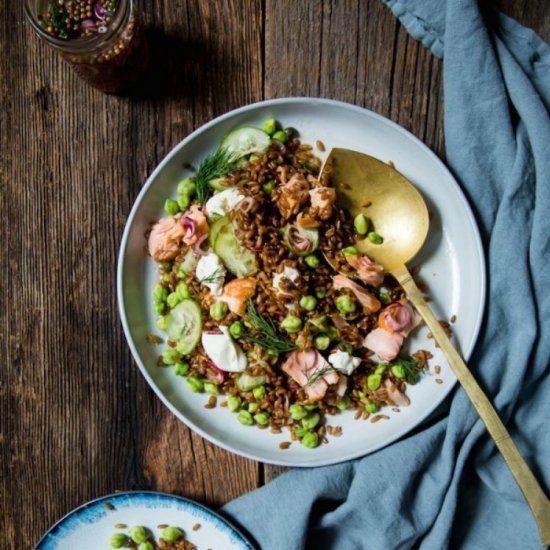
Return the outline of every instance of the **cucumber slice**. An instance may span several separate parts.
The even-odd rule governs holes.
[[[236,237],[232,223],[225,223],[218,231],[216,238],[212,247],[229,271],[238,277],[245,277],[255,274],[258,268],[255,256],[253,253],[242,246]]]
[[[239,158],[253,153],[260,154],[264,153],[269,147],[271,143],[271,139],[269,135],[258,128],[250,127],[243,127],[232,131],[222,140],[220,147],[226,149],[234,154]]]
[[[217,237],[220,231],[227,225],[231,223],[231,221],[228,216],[224,216],[217,219],[210,227],[209,234],[208,238],[210,246],[214,249],[214,245]]]
[[[177,342],[177,351],[184,355],[191,353],[200,340],[202,331],[202,316],[200,307],[198,303],[191,299],[185,299],[172,309],[168,315],[169,321],[169,325],[166,332],[170,340]]]

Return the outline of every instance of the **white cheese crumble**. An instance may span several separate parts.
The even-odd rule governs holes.
[[[201,257],[197,264],[195,274],[197,280],[209,288],[212,294],[217,296],[221,294],[226,273],[226,269],[218,256],[214,253],[209,253]]]
[[[338,350],[329,355],[328,360],[331,365],[337,370],[347,375],[351,375],[356,368],[360,365],[361,359],[352,356],[348,353],[344,351]]]
[[[213,216],[224,216],[236,206],[244,197],[235,186],[214,194],[206,203],[205,208],[206,213],[209,218]]]
[[[207,332],[202,332],[202,344],[206,353],[218,368],[227,372],[241,372],[246,369],[248,362],[245,354],[238,344],[232,338],[228,332],[228,328],[224,326],[220,326],[221,334],[211,334]]]
[[[296,282],[300,276],[300,272],[294,268],[285,266],[282,273],[276,273],[273,277],[273,285],[272,283],[273,288],[277,290],[281,294],[288,295],[280,286],[281,280],[285,278],[292,282]]]

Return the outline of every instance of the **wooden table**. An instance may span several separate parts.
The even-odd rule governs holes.
[[[226,111],[262,99],[287,96],[321,96],[363,105],[403,125],[443,157],[442,63],[410,37],[380,0],[280,0],[223,2],[212,0],[150,0],[142,2],[157,69],[152,85],[134,98],[109,96],[89,88],[46,46],[38,41],[24,19],[19,1],[1,0],[2,12],[0,37],[1,83],[0,177],[2,193],[2,332],[0,466],[2,478],[0,487],[2,548],[27,548],[56,520],[80,503],[116,490],[149,489],[177,493],[216,507],[269,481],[281,470],[239,457],[213,446],[181,424],[155,396],[132,361],[118,318],[115,284],[117,254],[126,217],[144,181],[164,155],[195,128]],[[546,0],[501,0],[502,9],[550,40],[550,6]]]

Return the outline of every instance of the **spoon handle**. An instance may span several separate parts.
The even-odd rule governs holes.
[[[478,413],[507,464],[530,507],[537,523],[542,543],[546,545],[550,545],[550,503],[536,479],[518,450],[511,437],[488,398],[480,387],[458,352],[448,337],[424,299],[407,268],[403,265],[392,270],[392,274],[398,281],[430,330],[456,376]]]

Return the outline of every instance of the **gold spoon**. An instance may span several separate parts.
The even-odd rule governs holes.
[[[321,176],[329,173],[336,192],[338,206],[347,209],[354,216],[363,212],[370,219],[377,233],[383,237],[383,243],[378,245],[372,243],[367,239],[358,240],[355,245],[357,249],[384,267],[385,271],[391,273],[404,289],[408,298],[426,323],[456,376],[486,426],[489,433],[505,460],[530,507],[537,523],[542,543],[546,545],[550,544],[550,502],[512,440],[490,401],[478,384],[422,296],[405,264],[414,257],[424,244],[429,225],[429,214],[423,198],[411,183],[391,166],[365,154],[346,149],[334,148],[323,166]]]

